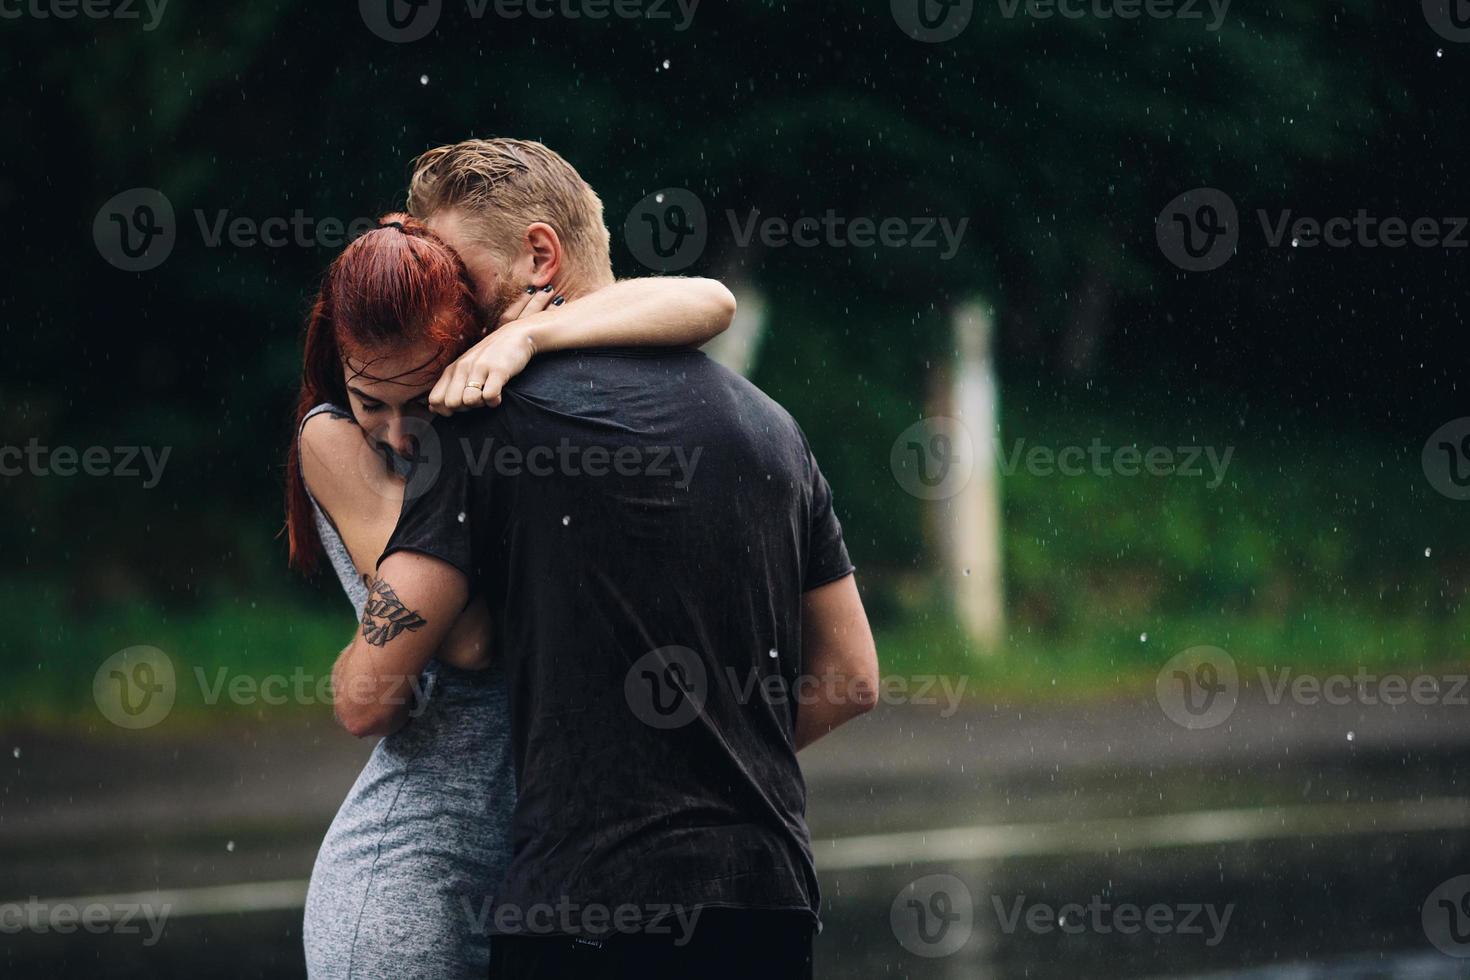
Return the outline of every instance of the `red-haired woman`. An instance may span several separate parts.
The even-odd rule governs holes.
[[[287,507],[291,562],[309,572],[326,556],[360,617],[367,594],[366,584],[397,520],[415,457],[432,466],[431,393],[440,408],[440,376],[462,381],[455,369],[473,360],[480,405],[498,403],[500,387],[537,351],[593,346],[699,344],[728,327],[734,302],[722,285],[703,279],[626,280],[563,305],[553,289],[523,288],[488,336],[465,267],[448,245],[408,215],[388,215],[332,262],[309,319],[296,431],[288,458]],[[487,651],[489,621],[482,605],[471,604],[428,669],[413,681],[414,704],[398,713],[394,731],[354,731],[359,734],[385,734],[338,812],[320,851],[309,887],[303,935],[309,973],[314,980],[484,977],[488,970],[490,897],[510,859],[507,829],[514,796],[504,678]],[[341,706],[354,692],[337,691],[339,718],[352,716]]]

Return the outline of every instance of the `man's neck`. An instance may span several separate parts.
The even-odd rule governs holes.
[[[569,302],[585,296],[611,285],[616,281],[610,269],[606,269],[594,276],[572,275],[562,282],[558,291]]]

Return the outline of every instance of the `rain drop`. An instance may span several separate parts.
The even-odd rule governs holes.
[[[773,648],[769,650],[769,657],[773,658],[773,659],[778,657],[778,653],[777,649]],[[17,756],[19,752],[17,748]]]
[[[1352,731],[1346,732],[1346,740],[1350,742],[1354,741],[1355,737],[1355,733]]]
[[[569,526],[570,522],[570,515],[563,516],[563,517],[561,522],[563,526]]]
[[[21,756],[21,750],[19,747],[15,747],[12,753],[14,758],[19,759]],[[772,652],[774,656],[774,651],[772,651]]]
[[[1427,546],[1424,550],[1424,555],[1426,558],[1431,557],[1432,549]]]
[[[662,68],[666,70],[670,68],[670,59],[664,59],[662,63]]]
[[[1139,634],[1139,641],[1146,643],[1148,639],[1148,635],[1146,631]]]
[[[1295,237],[1290,241],[1293,248],[1299,247],[1300,243],[1299,238]]]
[[[1444,50],[1441,48],[1436,50],[1436,58],[1443,58],[1444,54]]]
[[[429,83],[429,76],[426,74],[422,74],[419,79],[420,85],[423,86],[427,86]]]
[[[226,843],[226,851],[232,853],[235,851],[236,847],[235,841],[231,840]]]
[[[462,511],[457,514],[457,521],[460,523],[465,523],[467,516],[465,512]]]

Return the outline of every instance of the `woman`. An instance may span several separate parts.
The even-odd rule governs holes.
[[[360,617],[370,576],[398,518],[409,460],[431,439],[428,400],[437,380],[470,360],[491,368],[482,402],[498,402],[499,388],[537,351],[593,346],[698,344],[728,327],[734,303],[720,284],[694,279],[640,280],[617,284],[563,306],[555,290],[522,289],[494,332],[485,337],[464,267],[448,245],[407,215],[390,215],[347,247],[330,267],[309,319],[296,432],[288,457],[288,526],[292,565],[309,572],[324,553]],[[482,604],[470,604],[428,670],[414,682],[415,703],[402,709],[406,724],[380,741],[328,830],[312,875],[303,931],[309,975],[317,980],[484,977],[488,970],[489,899],[509,860],[508,823],[514,797],[504,680],[487,651],[488,618]]]

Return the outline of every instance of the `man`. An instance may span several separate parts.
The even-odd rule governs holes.
[[[491,919],[494,977],[808,977],[819,901],[796,751],[874,704],[878,680],[876,654],[826,482],[794,420],[753,386],[693,351],[600,350],[541,357],[492,399],[493,370],[471,361],[456,368],[431,396],[440,411],[499,401],[496,410],[454,416],[437,427],[443,449],[437,470],[416,476],[374,581],[361,632],[338,665],[338,681],[392,694],[430,658],[472,593],[485,597],[494,626],[493,651],[508,671],[518,795],[512,826],[513,859]],[[600,201],[572,167],[540,143],[492,140],[461,143],[426,153],[415,165],[409,207],[461,253],[487,306],[503,300],[522,282],[574,297],[613,280]],[[382,699],[354,698],[355,711],[374,711]]]

